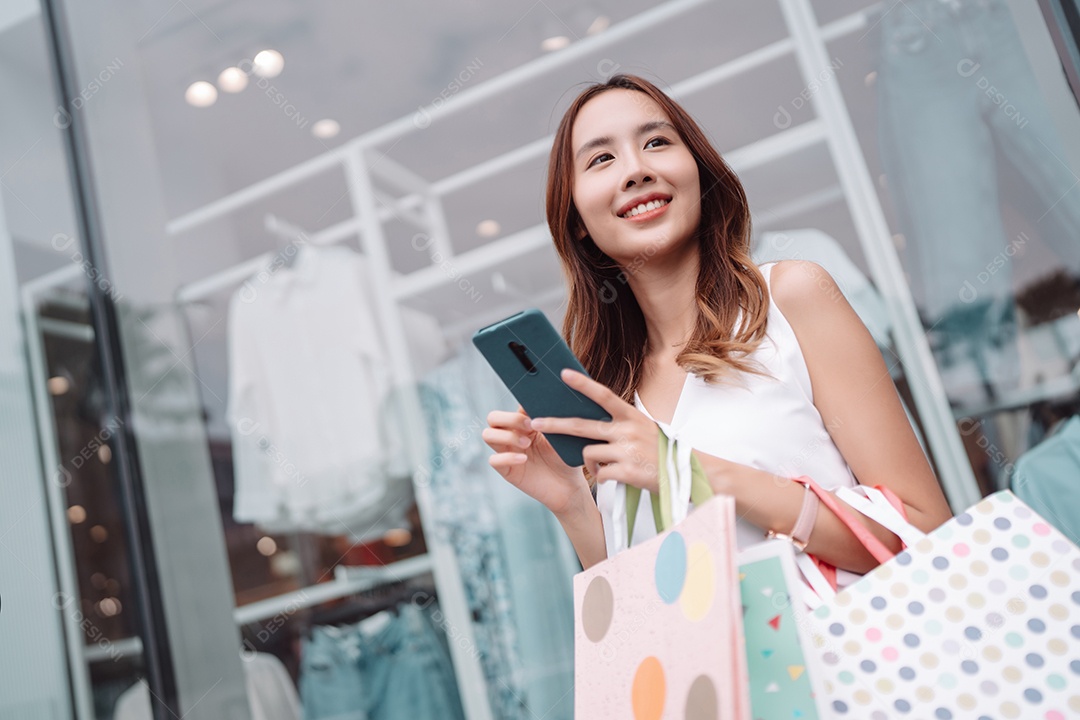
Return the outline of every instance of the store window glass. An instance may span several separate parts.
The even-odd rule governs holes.
[[[756,261],[792,258],[816,261],[836,279],[884,354],[917,433],[956,508],[1002,486],[1044,487],[1016,480],[1025,464],[1038,475],[1040,447],[1070,439],[1078,356],[1076,108],[1035,0],[922,0],[891,5],[847,0],[483,3],[454,7],[417,3],[153,2],[56,3],[78,87],[93,88],[75,118],[85,134],[90,185],[120,329],[119,348],[145,506],[108,512],[139,514],[157,565],[174,697],[161,704],[137,669],[116,679],[120,700],[94,678],[99,718],[166,709],[184,717],[335,717],[571,718],[573,701],[572,549],[552,516],[491,471],[480,435],[488,411],[517,405],[468,343],[473,330],[529,306],[541,307],[558,325],[566,293],[543,217],[543,186],[549,140],[562,111],[583,84],[623,72],[645,75],[669,90],[697,117],[745,183],[754,216]],[[90,360],[67,338],[52,340],[53,373],[66,362],[88,372]],[[122,565],[123,550],[75,555],[76,570],[94,584],[94,562]],[[107,592],[124,590],[120,570],[103,570]],[[79,308],[47,307],[57,321],[72,322]]]
[[[65,132],[96,90],[89,86],[74,94],[61,93],[49,25],[38,2],[10,2],[0,8],[0,92],[6,101],[0,124],[0,372],[3,474],[0,480],[0,562],[4,651],[0,659],[0,716],[7,718],[110,717],[119,693],[150,673],[146,656],[140,568],[132,556],[130,528],[116,458],[119,438],[126,433],[125,421],[109,398],[101,362],[102,338],[90,307],[92,294],[111,294],[114,290],[88,252],[74,194]],[[118,68],[109,68],[99,78],[102,83]]]
[[[1077,361],[1080,357],[1080,241],[1080,192],[1077,106],[1038,4],[992,0],[944,2],[931,0],[840,11],[837,3],[815,2],[820,14],[840,23],[846,11],[853,30],[828,44],[828,56],[839,58],[833,81],[841,87],[891,229],[933,358],[982,494],[1010,486],[1075,533],[1075,506],[1067,513],[1051,508],[1045,457],[1070,439],[1071,419],[1077,411]]]

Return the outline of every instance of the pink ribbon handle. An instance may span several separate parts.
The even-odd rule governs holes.
[[[895,556],[869,529],[853,516],[849,510],[831,493],[824,489],[808,476],[800,476],[792,480],[805,486],[815,493],[818,497],[841,521],[855,536],[858,541],[863,545],[879,563],[886,563]]]

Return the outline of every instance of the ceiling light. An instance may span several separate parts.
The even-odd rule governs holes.
[[[274,50],[264,50],[255,55],[253,62],[253,72],[261,77],[268,78],[276,77],[282,72],[284,65],[284,59],[281,53]]]
[[[323,139],[331,138],[339,134],[341,128],[339,123],[332,119],[323,119],[316,122],[312,127],[312,133],[315,137]]]
[[[58,396],[67,393],[70,389],[70,381],[65,377],[60,375],[50,378],[47,382],[48,391],[53,395]]]
[[[570,39],[564,35],[553,35],[544,39],[541,44],[541,48],[546,52],[550,52],[562,49],[566,47],[570,44]]]
[[[72,524],[79,524],[85,521],[87,516],[85,508],[79,505],[73,505],[68,508],[67,513],[67,517]]]
[[[588,27],[586,31],[587,35],[594,35],[604,31],[610,26],[610,20],[607,16],[601,15],[596,17]]]
[[[237,67],[233,66],[225,69],[219,74],[217,84],[222,91],[230,93],[237,93],[245,89],[248,83],[248,76],[244,71]]]
[[[277,552],[277,544],[273,539],[267,536],[264,536],[258,540],[256,546],[258,551],[265,556],[271,556]]]
[[[477,234],[483,237],[495,237],[500,232],[501,228],[498,222],[492,219],[487,219],[480,222],[477,226]]]
[[[191,105],[195,107],[209,107],[215,103],[218,95],[216,87],[211,83],[204,81],[196,81],[189,86],[185,93],[185,100]]]

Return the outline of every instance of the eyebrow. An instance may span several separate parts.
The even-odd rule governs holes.
[[[641,135],[662,128],[668,129],[673,132],[677,132],[673,125],[669,122],[661,120],[645,122],[637,128],[636,134]],[[575,159],[580,159],[580,157],[588,151],[597,147],[610,144],[614,140],[609,136],[603,136],[588,141],[579,149],[575,155]]]

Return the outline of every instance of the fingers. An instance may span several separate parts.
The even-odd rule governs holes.
[[[496,451],[509,451],[513,449],[523,449],[531,446],[531,441],[529,437],[510,430],[497,429],[488,427],[484,429],[481,434],[484,441]]]
[[[595,478],[599,477],[598,473],[601,467],[607,465],[617,463],[621,456],[620,448],[607,443],[599,443],[586,446],[582,452],[584,463],[590,474]]]
[[[619,418],[627,415],[627,410],[634,408],[604,385],[579,372],[567,368],[562,371],[561,378],[568,386],[581,393],[601,406],[614,418]]]
[[[570,435],[590,439],[605,440],[612,438],[613,428],[613,422],[578,418],[546,417],[530,421],[532,429],[546,433]]]
[[[528,433],[532,430],[529,417],[521,409],[517,412],[501,411],[491,411],[487,417],[488,424],[493,428],[515,430],[522,433]]]

